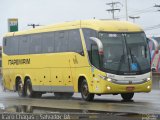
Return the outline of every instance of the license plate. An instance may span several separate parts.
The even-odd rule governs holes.
[[[127,89],[126,90],[128,91],[132,91],[136,88],[131,86],[130,86],[125,88]]]

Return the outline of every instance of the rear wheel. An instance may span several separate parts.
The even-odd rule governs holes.
[[[23,85],[21,80],[20,80],[17,85],[17,88],[18,94],[20,97],[24,97],[25,96],[24,89]]]
[[[122,93],[121,96],[122,97],[124,101],[129,101],[133,98],[134,94],[135,93]]]
[[[90,93],[89,92],[88,85],[86,80],[85,79],[82,83],[81,87],[81,91],[82,99],[86,101],[92,101],[94,98],[94,94]]]
[[[32,83],[31,83],[30,79],[28,79],[25,85],[25,93],[27,97],[35,98],[43,96],[42,95],[42,93],[33,91],[32,87]]]

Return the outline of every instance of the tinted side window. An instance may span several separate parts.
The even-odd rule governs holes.
[[[10,45],[11,49],[11,55],[18,55],[19,54],[18,49],[19,45],[17,44],[19,44],[19,40],[17,36],[15,38],[14,36],[11,42],[11,47]]]
[[[42,52],[45,53],[50,53],[54,52],[54,33],[52,32],[50,33],[43,33],[42,36]]]
[[[31,37],[27,36],[20,36],[18,37],[19,39],[19,54],[29,54],[29,45],[30,39],[29,38]]]
[[[3,52],[6,54],[8,54],[8,39],[7,38],[3,38]]]
[[[69,33],[69,51],[71,52],[75,52],[79,53],[83,51],[82,44],[80,36],[80,34],[79,30],[70,30]]]
[[[98,46],[96,44],[92,44],[94,45],[91,45],[91,52],[92,50],[91,55],[91,62],[95,67],[100,68],[100,62],[98,50]]]
[[[55,32],[55,52],[67,52],[68,50],[68,31],[58,31],[60,32]]]
[[[18,53],[18,38],[16,37],[6,37],[8,38],[4,38],[3,47],[4,45],[4,53],[8,54],[9,55],[17,55]]]
[[[85,28],[84,30],[83,28],[83,32],[84,36],[87,49],[87,50],[91,50],[91,46],[92,40],[91,42],[90,37],[97,37],[97,32],[94,30],[89,29]]]
[[[83,34],[84,36],[87,49],[90,61],[92,62],[91,58],[92,59],[91,47],[91,44],[94,42],[90,40],[90,37],[97,37],[97,32],[94,30],[89,29],[85,28],[84,30],[83,28]]]
[[[32,54],[37,54],[42,52],[41,38],[41,34],[33,34],[35,35],[31,35],[30,38],[30,43],[29,47],[30,45],[29,49],[29,53]]]

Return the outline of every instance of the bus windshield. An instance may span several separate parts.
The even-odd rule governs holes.
[[[99,34],[99,38],[102,42],[104,51],[104,54],[103,61],[100,62],[102,62],[103,70],[107,72],[120,75],[120,74],[124,75],[141,74],[146,73],[150,71],[150,56],[149,49],[147,44],[147,40],[145,34],[141,32],[139,33],[112,33],[100,32]]]

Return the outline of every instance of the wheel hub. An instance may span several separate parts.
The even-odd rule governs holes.
[[[83,89],[83,93],[85,97],[86,96],[88,95],[88,89],[87,85],[84,85]]]

